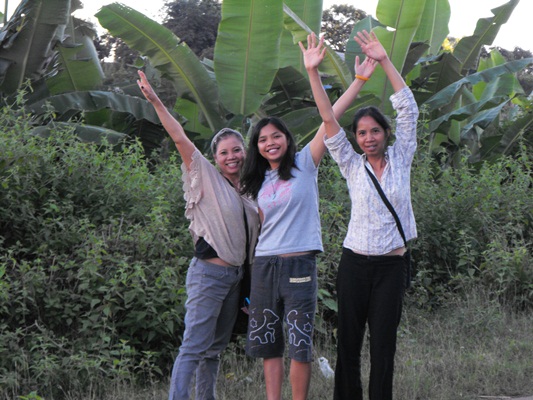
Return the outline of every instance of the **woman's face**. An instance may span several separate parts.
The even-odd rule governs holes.
[[[257,144],[259,153],[263,157],[269,162],[271,169],[277,169],[288,149],[288,145],[287,136],[282,132],[273,124],[268,124],[261,129],[259,135]]]
[[[359,120],[355,134],[355,136],[357,143],[363,152],[369,157],[383,156],[387,145],[388,133],[384,130],[382,126],[378,124],[374,118],[370,116],[364,116]]]
[[[234,135],[230,135],[219,140],[214,157],[214,159],[222,174],[228,178],[235,177],[239,177],[242,166],[244,162],[245,152],[242,142]]]

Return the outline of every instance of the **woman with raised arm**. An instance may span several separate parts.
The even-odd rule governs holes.
[[[284,375],[284,360],[285,338],[288,337],[288,355],[291,360],[289,372],[293,399],[302,400],[307,398],[311,376],[312,340],[317,292],[316,254],[323,251],[318,203],[318,192],[317,177],[319,164],[326,150],[324,142],[324,126],[320,127],[315,137],[301,151],[297,152],[295,139],[282,121],[274,116],[262,119],[254,126],[242,175],[242,191],[257,200],[262,223],[252,270],[250,315],[247,342],[247,355],[263,359],[267,400],[280,400]],[[360,86],[356,84],[350,87],[334,106],[334,113],[339,119],[358,94]],[[312,43],[307,50],[302,46],[305,64],[316,63],[322,50]]]
[[[391,134],[391,127],[382,113],[375,106],[359,109],[354,116],[352,128],[357,143],[364,154],[356,153],[339,124],[316,72],[310,73],[313,93],[326,130],[326,146],[338,165],[347,182],[352,205],[347,235],[344,241],[337,279],[338,313],[338,336],[334,399],[363,399],[360,358],[367,323],[370,334],[370,370],[369,395],[371,400],[392,400],[394,361],[397,331],[401,316],[408,264],[406,257],[406,242],[416,237],[416,229],[410,194],[410,170],[416,147],[416,133],[418,109],[412,93],[390,60],[386,52],[374,33],[362,31],[355,38],[365,55],[381,65],[395,92],[391,97],[393,107],[397,111],[395,141],[393,145],[388,144]],[[356,69],[356,80],[362,86],[371,76],[371,70]],[[378,190],[378,184],[397,215],[399,226]]]
[[[200,400],[216,399],[215,388],[221,353],[229,342],[237,315],[240,283],[243,275],[243,265],[248,254],[253,254],[253,245],[257,238],[259,223],[256,203],[240,193],[240,175],[245,156],[244,140],[240,133],[231,129],[222,129],[212,138],[211,149],[217,168],[208,161],[187,137],[182,126],[167,110],[150,85],[144,73],[140,71],[138,84],[144,96],[154,107],[164,127],[174,142],[183,160],[182,168],[186,206],[185,216],[191,221],[189,229],[195,243],[194,256],[189,267],[186,280],[187,299],[183,339],[172,372],[169,400],[187,400],[191,398],[191,384],[196,374],[195,399]]]

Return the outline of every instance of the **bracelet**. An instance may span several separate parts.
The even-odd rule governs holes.
[[[366,80],[367,82],[370,78],[359,75],[358,76],[356,73],[355,78],[366,82]]]

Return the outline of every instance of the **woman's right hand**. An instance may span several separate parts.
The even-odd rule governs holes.
[[[160,100],[159,98],[151,86],[144,72],[140,70],[138,70],[138,74],[140,79],[137,80],[137,83],[141,91],[145,97],[150,103],[159,102]]]

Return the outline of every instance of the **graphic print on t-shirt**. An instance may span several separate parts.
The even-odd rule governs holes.
[[[270,181],[264,185],[259,199],[258,199],[262,209],[266,209],[264,208],[271,209],[286,204],[291,198],[292,185],[292,181],[275,180],[277,181]]]

